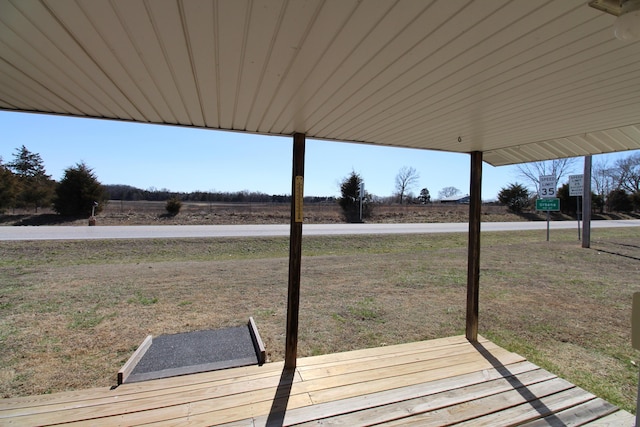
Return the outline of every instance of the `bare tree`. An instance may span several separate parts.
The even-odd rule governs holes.
[[[592,183],[595,193],[605,198],[615,187],[614,176],[614,169],[604,157],[594,162],[592,169]]]
[[[537,194],[539,191],[539,177],[543,175],[555,175],[556,179],[556,184],[575,170],[577,158],[564,158],[553,160],[527,163],[517,165],[521,178],[528,180],[533,186]]]
[[[446,187],[445,187],[438,192],[438,199],[448,198],[461,193],[461,192],[458,188],[450,186]]]
[[[414,186],[418,183],[419,175],[417,171],[412,167],[403,166],[400,170],[396,176],[395,181],[396,189],[396,193],[399,199],[400,204],[402,204],[404,198]]]
[[[640,191],[640,153],[636,153],[624,158],[618,159],[615,163],[615,167],[612,172],[616,187],[625,191],[631,194],[633,194]]]

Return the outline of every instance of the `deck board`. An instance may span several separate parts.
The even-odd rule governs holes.
[[[603,427],[626,426],[633,426],[635,423],[635,416],[627,412],[623,411],[617,411],[612,414],[593,421],[583,425],[590,427]]]
[[[593,399],[588,401],[556,413],[543,419],[537,420],[524,425],[528,427],[541,427],[550,425],[559,425],[572,426],[581,425],[586,423],[603,417],[611,414],[617,412],[617,408],[613,405],[601,399]],[[550,418],[553,420],[554,424],[551,424]]]
[[[300,425],[365,425],[369,424],[437,426],[450,424],[484,426],[526,424],[533,426],[554,424],[603,426],[632,425],[633,416],[527,361],[519,355],[507,351],[483,338],[474,346],[461,336],[440,339],[318,356],[299,359],[296,371],[284,371],[282,362],[251,366],[122,385],[114,389],[103,388],[0,400],[0,425],[28,426],[61,424],[114,426],[125,425],[225,425],[229,426]]]

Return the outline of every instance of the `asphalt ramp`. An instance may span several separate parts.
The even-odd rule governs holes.
[[[138,348],[118,373],[118,384],[145,381],[149,380],[251,365],[262,365],[265,361],[265,349],[254,321],[251,317],[247,325],[213,330],[207,330],[167,335],[161,335],[157,337],[148,336]]]

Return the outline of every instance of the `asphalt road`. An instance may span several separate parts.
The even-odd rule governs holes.
[[[71,240],[96,239],[188,238],[283,236],[289,235],[290,225],[185,225],[173,226],[169,225],[149,226],[97,226],[0,226],[0,240]],[[307,224],[303,226],[303,235],[389,234],[407,234],[468,232],[468,223],[421,223],[419,224]],[[544,220],[540,222],[486,222],[481,225],[481,231],[546,230],[547,224]],[[592,221],[592,228],[633,227],[640,226],[640,220],[619,220],[615,221]],[[550,229],[577,229],[577,222],[571,221],[550,222]]]

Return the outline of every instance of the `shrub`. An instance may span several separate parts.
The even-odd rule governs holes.
[[[616,189],[609,193],[607,200],[607,202],[610,211],[617,212],[629,212],[633,210],[632,202],[630,197],[624,190],[620,189]]]
[[[165,209],[170,216],[176,216],[180,211],[182,206],[182,202],[176,197],[173,197],[166,201]]]
[[[630,197],[634,211],[640,211],[640,191],[635,191]]]
[[[529,192],[522,184],[515,183],[506,188],[502,188],[498,196],[499,202],[507,206],[510,211],[515,213],[519,213],[529,205]]]
[[[576,197],[570,196],[570,190],[569,185],[570,184],[566,183],[558,188],[556,195],[560,200],[560,211],[565,214],[575,216],[577,212],[577,204]]]
[[[560,208],[562,213],[569,215],[576,216],[579,208],[582,215],[582,197],[570,196],[570,191],[569,184],[567,183],[558,188],[557,196],[560,200]],[[591,208],[592,212],[598,212],[602,213],[604,205],[604,201],[602,197],[591,191]]]
[[[604,197],[601,195],[597,195],[594,193],[592,193],[592,211],[596,212],[603,213],[605,202]]]

